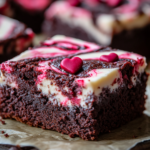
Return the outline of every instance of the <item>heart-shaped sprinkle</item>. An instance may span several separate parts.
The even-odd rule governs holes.
[[[100,61],[109,62],[114,62],[119,60],[119,58],[117,54],[115,53],[111,53],[108,55],[103,55],[100,57]]]
[[[72,59],[66,58],[62,60],[60,66],[61,64],[61,68],[70,73],[74,74],[78,72],[82,67],[83,63],[82,59],[78,57],[73,57]]]
[[[106,1],[109,6],[114,7],[118,5],[122,0],[106,0]]]

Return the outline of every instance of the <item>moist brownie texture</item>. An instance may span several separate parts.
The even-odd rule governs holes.
[[[12,10],[13,10],[13,14],[14,18],[20,21],[25,23],[27,26],[32,28],[35,33],[36,31],[36,33],[41,31],[41,25],[44,19],[44,13],[46,9],[54,0],[33,0],[35,1],[31,0],[8,0],[9,3]]]
[[[19,54],[25,50],[30,46],[32,45],[32,42],[34,35],[33,31],[29,28],[26,28],[25,25],[16,20],[0,15],[0,62],[6,61],[6,60],[10,59]]]
[[[12,59],[1,64],[0,93],[0,115],[4,118],[11,118],[29,125],[57,131],[64,134],[67,134],[71,137],[78,136],[85,140],[96,140],[101,133],[110,132],[110,130],[117,128],[142,115],[146,98],[145,94],[147,75],[144,70],[146,66],[146,59],[140,55],[106,47],[102,47],[98,45],[76,39],[63,36],[56,36],[51,39],[44,41],[41,46],[27,51]]]
[[[83,1],[79,0],[69,0],[65,1],[57,1],[52,4],[47,10],[45,14],[45,20],[43,24],[43,30],[48,36],[52,36],[57,34],[61,34],[78,38],[89,41],[98,43],[104,46],[110,46],[114,48],[117,48],[135,52],[146,56],[146,55],[150,57],[149,52],[150,45],[149,41],[150,29],[150,0],[119,0],[112,1],[112,0],[101,1],[97,0],[87,0]]]

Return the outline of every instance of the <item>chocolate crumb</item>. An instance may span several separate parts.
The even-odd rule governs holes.
[[[1,122],[4,126],[6,124],[5,121],[2,120]]]
[[[0,119],[0,121],[4,126],[6,124],[4,120]]]
[[[2,131],[0,132],[3,134],[6,132]]]
[[[132,139],[133,138],[137,138],[139,136],[133,135]]]
[[[7,139],[9,136],[8,134],[4,134],[4,135]]]

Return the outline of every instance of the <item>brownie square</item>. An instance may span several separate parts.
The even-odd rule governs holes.
[[[4,118],[10,118],[32,126],[53,130],[74,137],[78,136],[85,140],[96,140],[101,133],[111,132],[110,130],[117,128],[142,115],[142,114],[145,109],[146,94],[145,96],[146,84],[148,75],[144,72],[146,65],[146,60],[143,56],[125,51],[99,46],[99,45],[72,38],[63,36],[56,36],[51,39],[44,41],[40,46],[24,52],[16,57],[1,64],[0,91],[0,115]]]
[[[104,46],[111,46],[112,48],[116,48],[138,53],[145,56],[150,57],[150,44],[149,40],[150,36],[150,0],[145,0],[141,1],[137,0],[119,0],[111,1],[113,0],[101,1],[96,1],[90,0],[86,1],[74,0],[67,0],[65,1],[57,1],[52,4],[47,10],[45,14],[45,20],[43,26],[43,32],[49,36],[53,36],[57,34],[60,34],[73,37],[92,42],[98,43]]]
[[[25,50],[30,46],[32,45],[32,43],[34,35],[33,31],[29,28],[26,28],[26,26],[20,22],[16,20],[6,17],[2,15],[0,15],[0,62],[2,62],[12,58],[19,54]]]
[[[0,3],[0,14],[5,15],[11,17],[13,16],[13,13],[7,0],[1,0]]]

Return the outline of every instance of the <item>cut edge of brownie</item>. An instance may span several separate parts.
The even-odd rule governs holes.
[[[135,52],[140,54],[144,56],[150,57],[149,53],[150,46],[149,42],[150,28],[150,24],[149,24],[142,28],[136,28],[132,30],[124,30],[119,33],[117,33],[112,36],[112,40],[109,46],[113,48],[121,49],[126,50],[131,52]],[[43,34],[44,32],[47,36],[52,37],[58,34],[72,37],[81,39],[86,41],[93,42],[98,44],[102,44],[96,40],[87,32],[82,28],[77,26],[70,26],[69,24],[65,23],[56,17],[55,17],[50,20],[45,20],[43,23],[42,28]],[[141,52],[141,49],[145,49],[143,50]],[[63,30],[60,29],[64,28],[63,29]]]
[[[48,99],[48,97],[38,92],[36,89],[32,88],[32,90],[25,90],[24,87],[17,89],[7,86],[0,87],[0,115],[4,118],[11,118],[31,126],[40,127],[44,129],[48,129],[60,132],[60,133],[67,134],[71,137],[78,136],[85,140],[96,140],[101,133],[111,132],[110,130],[117,128],[142,115],[142,114],[145,109],[144,105],[146,98],[145,93],[147,78],[147,76],[144,72],[139,78],[139,82],[137,82],[135,86],[129,89],[126,84],[122,85],[112,93],[108,88],[103,89],[101,93],[98,98],[99,106],[95,101],[95,96],[90,94],[89,98],[94,100],[93,108],[87,109],[83,109],[85,108],[75,106],[72,108],[52,104]],[[25,86],[23,82],[21,81],[22,86]]]
[[[101,133],[109,132],[109,131],[129,122],[142,114],[145,109],[144,105],[147,98],[145,94],[148,75],[146,74],[144,70],[146,66],[146,59],[138,54],[130,53],[109,48],[102,48],[95,44],[63,36],[58,36],[46,41],[41,45],[41,49],[37,48],[25,52],[20,56],[1,64],[0,93],[0,115],[4,118],[11,118],[35,127],[40,127],[44,129],[49,129],[70,135],[70,137],[78,136],[85,140],[96,140]],[[61,66],[61,62],[65,59],[71,59],[76,56],[83,62],[77,73],[73,74],[65,70]],[[115,55],[115,61],[114,59],[107,62],[101,60],[101,56],[112,58],[112,54]],[[76,48],[72,50],[68,48]],[[53,71],[52,67],[56,68]],[[78,78],[81,82],[78,82]]]

